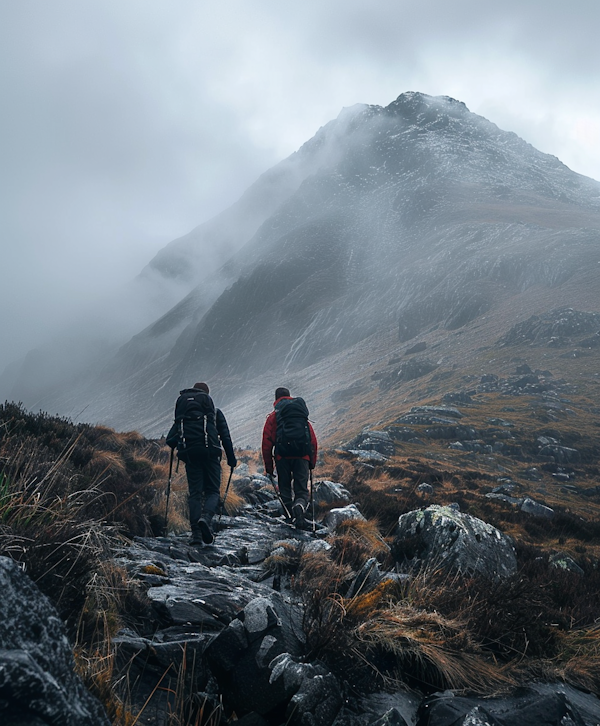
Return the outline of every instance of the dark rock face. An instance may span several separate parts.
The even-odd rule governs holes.
[[[516,557],[512,543],[508,537],[492,526],[470,515],[462,513],[450,507],[433,505],[423,510],[416,510],[400,516],[392,550],[394,557],[401,563],[413,562],[421,567],[433,566],[478,575],[492,579],[508,577],[516,572]]]
[[[57,726],[109,726],[109,722],[99,702],[87,691],[74,671],[74,662],[64,626],[50,602],[12,560],[0,556],[0,645],[0,721],[7,726],[17,725],[34,726],[49,724]]]
[[[583,693],[563,684],[532,685],[509,698],[480,699],[459,696],[449,693],[437,694],[425,700],[420,709],[419,726],[491,726],[539,726],[559,724],[566,726],[594,726],[600,722],[600,702],[596,696]]]
[[[350,451],[356,450],[375,451],[385,456],[394,456],[395,447],[389,432],[385,431],[374,430],[367,428],[360,434],[345,445],[345,448]]]
[[[600,331],[600,313],[576,311],[570,308],[560,308],[539,316],[535,315],[514,326],[498,341],[498,345],[516,345],[526,343],[533,345],[544,346],[562,347],[573,344],[578,338],[582,347],[593,347]],[[582,336],[588,336],[593,333],[594,335],[589,338],[582,338]]]
[[[212,642],[206,653],[213,672],[217,675],[223,694],[236,713],[245,714],[253,711],[264,715],[273,711],[279,706],[288,702],[294,693],[280,684],[272,675],[271,662],[284,653],[290,658],[290,653],[301,654],[303,645],[302,641],[301,616],[298,606],[284,600],[280,595],[274,593],[267,597],[262,597],[251,601],[223,631]]]

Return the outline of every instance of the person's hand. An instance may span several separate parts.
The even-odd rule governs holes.
[[[234,456],[233,458],[227,460],[227,462],[229,466],[233,471],[237,465],[237,460]]]

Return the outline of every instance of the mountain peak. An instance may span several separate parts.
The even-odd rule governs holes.
[[[399,113],[406,116],[415,116],[435,108],[436,111],[442,110],[453,115],[469,113],[469,110],[464,103],[449,96],[431,96],[421,92],[409,91],[401,94],[384,109],[389,112]]]

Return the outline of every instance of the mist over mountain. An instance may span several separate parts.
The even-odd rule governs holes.
[[[36,406],[63,414],[86,408],[82,419],[157,435],[166,431],[177,391],[197,380],[208,380],[218,402],[234,412],[234,429],[252,443],[249,425],[266,406],[275,385],[291,382],[313,397],[321,426],[325,428],[340,406],[335,394],[352,387],[368,392],[364,369],[380,359],[403,351],[418,338],[442,347],[433,364],[457,368],[464,357],[510,328],[516,315],[538,313],[562,304],[597,308],[600,253],[600,183],[574,173],[554,157],[539,152],[513,133],[505,132],[451,98],[405,92],[387,107],[359,105],[346,109],[297,152],[262,176],[232,207],[163,249],[141,274],[182,284],[186,296],[114,353],[91,375],[85,364],[67,381],[54,381],[43,391],[43,361],[14,375],[9,396],[31,404],[30,381],[37,381]],[[371,409],[385,402],[373,391]]]

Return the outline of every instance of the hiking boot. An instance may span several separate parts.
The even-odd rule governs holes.
[[[200,545],[203,544],[203,540],[201,532],[198,524],[193,524],[191,527],[191,537],[189,543],[192,546]]]
[[[305,506],[300,502],[298,502],[293,505],[292,510],[292,515],[294,519],[296,528],[301,530],[305,529],[306,524],[305,519]]]
[[[200,530],[202,542],[207,545],[211,545],[214,541],[214,535],[211,528],[210,523],[207,519],[201,517],[198,521],[198,526]]]

